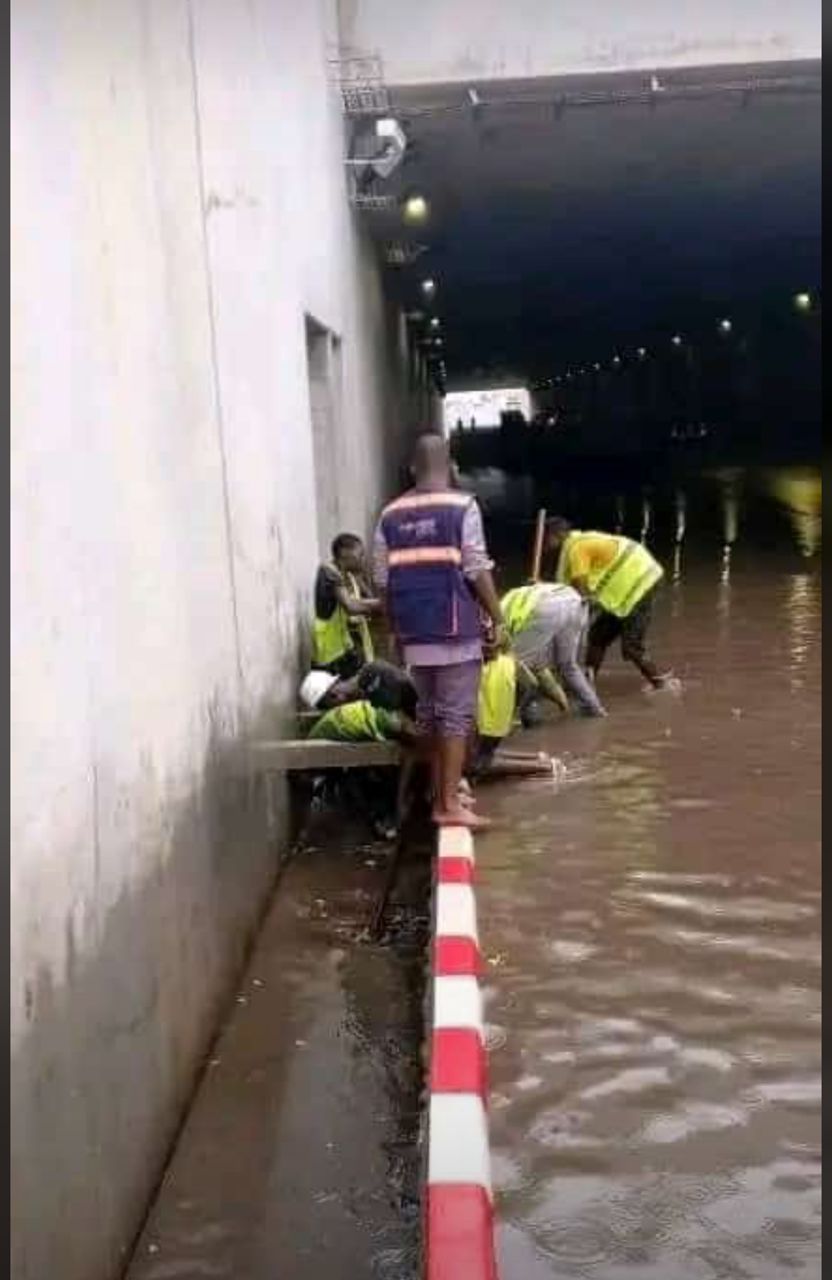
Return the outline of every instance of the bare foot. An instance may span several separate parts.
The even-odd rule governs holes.
[[[460,806],[466,809],[473,809],[476,805],[476,798],[469,784],[464,779],[459,788],[458,795],[458,802]],[[434,807],[436,807],[436,801],[435,797],[432,793],[430,797]]]
[[[491,821],[469,809],[461,807],[446,811],[434,809],[432,819],[436,826],[460,826],[475,830],[486,829],[492,826]]]
[[[469,810],[475,808],[476,804],[476,798],[470,786],[467,782],[463,781],[460,785],[458,796],[459,804],[464,808]]]

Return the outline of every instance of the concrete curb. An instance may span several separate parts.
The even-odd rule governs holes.
[[[481,958],[478,941],[474,887],[474,848],[470,830],[450,827],[440,829],[435,873],[429,1020],[429,1084],[424,1272],[426,1280],[497,1280],[487,1121],[487,1072],[482,999],[479,983]]]

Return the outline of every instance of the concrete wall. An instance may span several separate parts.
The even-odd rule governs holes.
[[[422,389],[405,390],[401,319],[386,302],[372,251],[352,220],[344,193],[340,107],[327,82],[325,57],[335,15],[322,0],[12,0],[12,736],[11,979],[13,1222],[12,1272],[16,1280],[108,1280],[120,1271],[275,871],[283,832],[281,793],[268,806],[261,786],[234,773],[233,750],[245,734],[279,722],[292,701],[317,551],[313,461],[304,331],[307,313],[342,338],[342,423],[331,460],[342,522],[364,531],[392,481]]]
[[[821,57],[821,0],[795,0],[786,6],[778,0],[700,0],[684,5],[671,5],[665,0],[639,0],[631,5],[620,0],[466,0],[423,0],[417,5],[380,0],[339,0],[345,43],[383,54],[387,80],[399,84],[541,76],[816,58]]]

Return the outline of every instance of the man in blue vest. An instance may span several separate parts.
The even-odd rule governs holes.
[[[479,506],[473,497],[453,486],[449,448],[441,436],[429,433],[418,438],[412,462],[413,487],[383,509],[374,540],[375,584],[383,596],[390,624],[417,689],[419,700],[417,718],[431,751],[435,822],[440,825],[487,826],[487,820],[476,815],[461,792],[467,744],[475,722],[483,649],[481,610],[493,622],[497,647],[506,644],[502,615],[491,572]]]

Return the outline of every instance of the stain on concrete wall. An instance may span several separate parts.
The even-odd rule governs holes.
[[[286,723],[306,637],[311,582],[317,551],[303,315],[313,312],[342,339],[344,398],[337,465],[345,521],[365,532],[394,478],[417,408],[405,395],[398,332],[371,249],[345,202],[340,109],[325,76],[329,4],[263,0],[16,0],[12,7],[12,962],[13,1272],[17,1280],[110,1280],[124,1260],[262,905],[275,881],[285,830],[285,795],[239,773],[237,747],[246,734]]]

